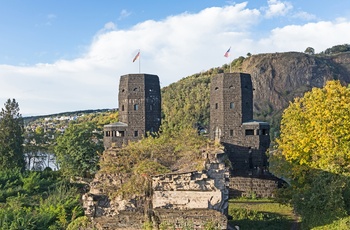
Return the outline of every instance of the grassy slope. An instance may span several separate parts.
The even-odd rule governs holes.
[[[232,220],[229,222],[231,226],[238,226],[242,229],[257,229],[261,230],[286,229],[294,229],[295,223],[298,222],[298,219],[293,212],[292,207],[280,204],[271,200],[251,200],[233,199],[229,201],[229,215],[232,216]]]

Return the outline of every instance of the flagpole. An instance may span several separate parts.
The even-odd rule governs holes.
[[[228,58],[230,55],[230,74],[231,72],[232,58],[231,59],[230,51],[231,47],[226,51],[226,54],[225,52],[224,57]]]
[[[138,58],[139,66],[139,73],[141,73],[141,69],[140,58],[141,60],[140,53],[140,49],[139,49],[136,55],[133,60],[133,64]]]
[[[141,73],[141,70],[140,72],[141,68],[140,62],[141,58],[140,49],[139,50],[139,55],[140,53],[139,58],[139,73]]]

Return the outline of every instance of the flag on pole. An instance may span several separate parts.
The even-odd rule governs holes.
[[[134,62],[138,59],[140,55],[140,51],[138,51],[138,52],[134,58],[133,61]]]
[[[229,55],[231,47],[226,51],[226,54],[225,52],[224,57],[229,57]]]

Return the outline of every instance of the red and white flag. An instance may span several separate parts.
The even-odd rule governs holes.
[[[138,52],[134,58],[133,61],[134,62],[138,59],[140,55],[140,51],[138,51]]]
[[[224,57],[229,57],[230,53],[231,46],[226,52],[224,55]]]

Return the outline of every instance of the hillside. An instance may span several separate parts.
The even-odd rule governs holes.
[[[273,138],[278,134],[280,117],[283,111],[294,98],[302,96],[305,92],[310,90],[314,87],[322,87],[327,80],[338,79],[344,84],[350,84],[350,52],[328,55],[311,55],[303,53],[293,52],[287,52],[285,53],[272,53],[253,55],[246,58],[241,57],[233,61],[231,65],[232,72],[243,72],[251,74],[254,91],[254,119],[264,120],[270,122],[271,126],[271,134]],[[162,98],[163,102],[162,107],[164,115],[164,123],[171,128],[182,127],[187,125],[208,127],[209,121],[209,88],[211,76],[223,71],[230,72],[230,65],[225,65],[220,68],[214,68],[202,73],[195,74],[185,78],[162,89]]]
[[[251,74],[254,91],[254,119],[268,121],[271,125],[271,135],[272,139],[278,135],[280,118],[283,111],[294,98],[302,96],[305,92],[310,90],[314,87],[322,87],[327,80],[338,79],[344,84],[350,84],[350,52],[346,52],[328,55],[324,54],[311,55],[303,53],[293,52],[288,52],[284,53],[270,53],[253,55],[249,57],[240,57],[232,61],[231,66],[233,72],[243,72]],[[162,88],[162,100],[163,130],[169,128],[178,130],[187,126],[209,129],[209,89],[211,77],[222,71],[226,72],[230,72],[230,66],[226,64],[221,67],[213,68],[201,73],[197,73],[182,79],[166,87]],[[26,124],[40,118],[49,117],[54,115],[46,115],[48,116],[25,117]],[[74,114],[81,114],[95,112],[97,111],[79,111],[70,113]],[[59,116],[67,115],[67,113],[55,114]]]

